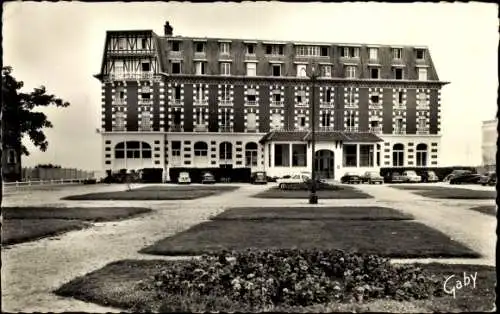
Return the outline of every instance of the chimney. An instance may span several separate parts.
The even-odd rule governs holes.
[[[164,26],[164,32],[165,36],[172,36],[173,32],[173,28],[170,25],[168,21],[167,20]]]

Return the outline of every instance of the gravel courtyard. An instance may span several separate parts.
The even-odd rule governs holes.
[[[274,185],[258,186],[241,184],[238,190],[196,200],[174,201],[61,201],[61,197],[77,194],[123,190],[127,188],[122,185],[67,186],[53,189],[40,188],[18,191],[6,190],[2,206],[58,206],[62,207],[77,206],[95,207],[100,206],[139,206],[152,208],[153,212],[137,218],[116,222],[96,223],[92,228],[71,232],[55,237],[17,245],[2,249],[2,310],[10,312],[49,312],[73,311],[94,312],[122,312],[122,310],[104,307],[75,300],[58,297],[50,292],[74,278],[98,269],[113,261],[124,259],[158,259],[163,257],[137,253],[143,248],[159,240],[188,228],[230,207],[247,206],[270,206],[299,207],[307,206],[307,199],[259,199],[250,197]],[[441,231],[483,255],[483,258],[470,260],[462,259],[451,260],[447,262],[495,265],[496,225],[496,217],[469,210],[470,207],[494,204],[494,200],[443,200],[429,199],[414,194],[409,191],[399,190],[382,185],[356,185],[360,190],[376,197],[372,199],[321,200],[318,206],[339,206],[372,205],[390,207],[413,215],[416,220]],[[483,189],[494,189],[494,187],[477,187]],[[135,183],[132,187],[142,187]]]

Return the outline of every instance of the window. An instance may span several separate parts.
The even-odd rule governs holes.
[[[256,100],[256,90],[252,88],[253,89],[248,89],[247,92],[247,96],[246,94],[247,100],[247,102],[255,102]]]
[[[177,100],[181,100],[181,87],[180,85],[176,85],[173,90],[174,95],[174,99]]]
[[[378,58],[378,48],[369,48],[369,56],[370,60],[377,60]]]
[[[321,117],[321,126],[324,127],[330,127],[331,125],[331,116],[332,116],[331,112],[327,111],[326,112],[322,112]]]
[[[227,110],[223,110],[221,114],[221,119],[220,124],[223,129],[227,129],[230,128],[230,111],[226,109]]]
[[[370,68],[370,78],[373,79],[379,79],[379,68]]]
[[[281,100],[281,93],[278,91],[274,91],[272,95],[274,103],[275,102],[280,102]]]
[[[394,75],[394,79],[398,80],[402,80],[403,78],[403,69],[401,68],[394,68],[393,71]]]
[[[290,149],[289,151],[290,144],[274,144],[274,166],[289,167],[290,165]]]
[[[352,58],[360,57],[359,56],[359,48],[357,47],[343,47],[341,50],[341,57]]]
[[[197,126],[205,125],[205,112],[204,108],[196,108],[195,111],[195,119],[194,123],[196,127]]]
[[[149,93],[141,93],[141,99],[148,100],[151,98],[151,94]]]
[[[125,128],[125,113],[123,112],[116,112],[115,115],[115,126],[116,130],[124,130]]]
[[[10,164],[16,164],[17,162],[17,155],[15,150],[13,149],[9,149],[7,157],[7,163]]]
[[[418,105],[421,106],[425,106],[426,102],[426,93],[424,92],[419,92],[418,97]]]
[[[425,58],[425,50],[423,49],[417,49],[416,52],[416,59],[419,60],[424,60]]]
[[[292,166],[295,167],[306,167],[307,165],[307,144],[292,144]]]
[[[116,98],[119,98],[117,99],[123,101],[124,99],[125,94],[124,89],[123,87],[118,87],[116,90]]]
[[[205,85],[203,84],[199,84],[197,85],[196,86],[196,94],[197,100],[201,102],[202,101],[205,99]]]
[[[181,141],[172,141],[171,146],[172,156],[180,156],[181,154]]]
[[[297,77],[307,77],[306,65],[304,64],[299,64],[296,66],[297,72]]]
[[[272,67],[272,76],[278,77],[276,76],[281,76],[281,65],[279,64],[273,64]]]
[[[328,52],[328,47],[324,46],[321,47],[321,52],[320,56],[325,57],[327,57],[329,55]]]
[[[204,43],[200,42],[196,42],[198,43],[195,43],[195,52],[197,53],[201,53],[205,52],[205,47]]]
[[[402,59],[402,49],[400,48],[393,48],[392,51],[393,55],[393,59]]]
[[[373,167],[374,165],[374,149],[373,145],[360,145],[360,167]]]
[[[422,130],[426,129],[427,121],[428,120],[424,117],[419,117],[418,120],[417,128],[421,130]]]
[[[396,118],[395,121],[395,133],[398,134],[402,134],[403,132],[403,118]]]
[[[142,71],[145,72],[149,72],[151,70],[150,67],[150,63],[148,62],[143,62],[142,65]]]
[[[245,145],[245,166],[248,167],[254,167],[258,165],[258,145],[254,142],[250,142]]]
[[[320,56],[320,47],[318,46],[297,46],[296,49],[296,55],[299,56]]]
[[[266,48],[266,54],[271,55],[283,55],[284,53],[283,45],[267,45]]]
[[[224,42],[222,43],[220,43],[220,54],[222,54],[226,55],[230,54],[230,43]]]
[[[172,74],[181,74],[181,63],[179,62],[172,62]]]
[[[147,142],[131,141],[124,142],[118,143],[115,147],[115,159],[121,159],[125,158],[130,159],[151,158],[152,154],[151,146]]]
[[[255,44],[247,44],[247,54],[250,54],[251,55],[255,54]]]
[[[206,66],[205,62],[196,62],[195,65],[195,70],[197,75],[201,75],[206,74]]]
[[[229,142],[221,142],[219,146],[219,159],[224,160],[231,160],[232,158],[232,144]]]
[[[354,66],[346,66],[345,70],[345,74],[346,78],[356,78],[356,67]]]
[[[332,89],[328,88],[326,88],[324,99],[324,102],[329,103],[333,102],[332,91]]]
[[[281,128],[281,114],[277,113],[273,113],[271,116],[271,129],[277,129]]]
[[[142,49],[146,49],[147,47],[147,40],[146,38],[142,38],[141,41],[141,47]]]
[[[247,63],[247,76],[256,76],[256,63]]]
[[[375,94],[371,96],[370,99],[373,104],[378,104],[380,99],[380,96],[377,94]]]
[[[221,90],[221,100],[224,101],[229,101],[231,100],[230,87],[229,85],[222,85]]]
[[[325,65],[321,66],[321,76],[324,77],[331,77],[332,75],[331,66],[329,65]]]
[[[230,69],[230,63],[224,62],[222,63],[221,64],[221,75],[229,75],[231,74]]]
[[[393,147],[393,166],[396,167],[400,167],[404,166],[404,145],[402,144],[395,144]]]
[[[297,116],[298,122],[298,124],[300,128],[304,128],[306,125],[306,117],[303,115],[299,115]]]
[[[181,117],[182,113],[181,113],[180,109],[175,109],[173,116],[173,122],[174,126],[180,126],[181,124]]]
[[[172,41],[172,51],[177,52],[179,52],[181,50],[180,47],[181,46],[179,41]]]
[[[296,102],[297,104],[301,104],[306,102],[306,91],[304,90],[299,90],[298,92],[297,90]]]
[[[114,64],[114,72],[118,74],[120,74],[124,72],[124,65],[122,60],[116,60]]]
[[[421,81],[426,81],[428,79],[427,76],[427,69],[423,68],[419,68],[418,71],[418,79]]]
[[[126,46],[126,38],[118,38],[118,49],[120,50],[124,50]]]
[[[194,145],[194,156],[199,157],[207,157],[208,155],[208,146],[206,142],[196,142]]]
[[[346,117],[346,122],[348,131],[353,132],[353,130],[355,127],[355,114],[356,113],[352,112]]]
[[[398,104],[402,105],[403,103],[404,95],[403,91],[398,91],[397,98]]]
[[[343,166],[346,167],[357,167],[357,149],[356,145],[346,144],[345,144],[343,148]]]
[[[255,131],[257,129],[256,122],[256,113],[247,113],[247,127],[246,125],[247,130],[251,131]]]
[[[142,131],[143,130],[150,130],[151,128],[151,112],[149,111],[143,111],[145,112],[141,112],[141,123],[140,123]]]

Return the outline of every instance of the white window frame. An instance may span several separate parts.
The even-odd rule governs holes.
[[[247,65],[246,69],[247,73],[247,76],[257,76],[256,69],[257,71],[257,63],[252,62],[248,62]],[[253,66],[253,69],[252,68]],[[253,71],[253,74],[252,72]]]
[[[205,109],[203,108],[197,107],[199,108],[195,108],[195,126],[201,126],[206,125],[205,114]]]
[[[298,64],[296,65],[297,73],[297,77],[307,77],[307,65],[305,64]]]
[[[425,49],[416,49],[415,56],[416,56],[416,60],[421,60],[419,61],[425,60]],[[418,58],[418,51],[421,51],[422,53],[422,58]]]
[[[392,51],[393,59],[400,60],[402,59],[402,53],[403,55],[402,48],[393,48]]]
[[[378,60],[378,48],[371,47],[370,49],[369,47],[369,56],[370,60]]]
[[[321,71],[323,77],[330,77],[328,78],[332,77],[332,66],[330,65],[322,65],[321,68],[322,73]]]
[[[220,74],[226,76],[232,75],[231,74],[231,63],[227,62],[221,62],[220,67]]]
[[[206,73],[206,62],[202,61],[196,61],[195,64],[195,71],[196,75],[205,75]]]
[[[357,70],[356,66],[351,65],[347,65],[345,71],[345,77],[348,78],[356,78]]]
[[[247,130],[254,131],[252,130],[257,130],[257,114],[254,112],[251,112],[247,113]],[[250,120],[249,118],[252,114],[255,118],[254,119],[254,123],[252,128],[249,122]]]
[[[272,72],[272,76],[275,77],[281,77],[282,75],[282,69],[281,64],[272,64],[271,68]],[[274,67],[279,67],[280,71],[279,70],[280,74],[279,76],[275,76],[274,73]]]
[[[221,42],[220,45],[220,54],[225,55],[229,55],[230,53],[230,43],[228,42]]]
[[[427,68],[418,68],[418,80],[421,81],[427,81],[428,79],[428,73]]]

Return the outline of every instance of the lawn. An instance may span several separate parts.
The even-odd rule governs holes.
[[[480,206],[469,208],[472,210],[480,212],[484,214],[490,215],[496,217],[497,213],[496,206],[494,205],[490,206]]]
[[[63,198],[65,200],[189,200],[216,195],[226,192],[233,191],[240,187],[234,186],[222,186],[190,185],[188,186],[156,186],[140,188],[130,190],[114,192],[91,193],[80,195],[74,195]]]
[[[478,257],[479,255],[461,244],[452,240],[442,233],[419,223],[406,221],[321,220],[264,220],[260,221],[242,220],[216,220],[206,222],[196,225],[185,231],[159,241],[153,245],[141,250],[141,253],[161,255],[200,255],[206,253],[215,253],[224,250],[244,250],[249,248],[262,249],[271,249],[275,248],[288,249],[294,248],[305,249],[339,249],[370,254],[377,254],[388,257]]]
[[[439,186],[397,186],[391,185],[390,187],[404,190],[408,190],[416,194],[426,197],[438,199],[495,199],[497,194],[495,190],[488,191],[486,190],[476,190],[459,188],[455,188]]]
[[[166,298],[160,298],[154,290],[141,288],[147,285],[155,285],[154,279],[163,269],[172,267],[172,262],[160,260],[124,260],[109,264],[105,267],[81,277],[75,279],[56,290],[56,294],[98,304],[117,307],[128,311],[139,312],[159,312],[162,305],[169,304],[168,312],[206,312],[210,310],[226,312],[250,312],[242,303],[231,302],[230,298],[222,298],[214,296],[197,297],[175,293],[168,294]],[[447,294],[430,300],[398,301],[378,299],[356,303],[332,303],[320,304],[304,307],[272,307],[258,311],[285,312],[312,312],[316,313],[327,312],[393,312],[397,313],[452,312],[477,312],[492,311],[495,299],[496,271],[495,267],[472,265],[423,264],[418,266],[427,273],[436,275],[439,281],[443,283],[451,275],[458,277],[463,277],[463,271],[468,274],[477,273],[476,288],[466,287],[456,293],[456,299]]]
[[[32,241],[42,238],[58,235],[69,231],[82,229],[91,225],[90,223],[78,220],[54,219],[4,219],[2,226],[2,245],[9,245]]]
[[[412,220],[413,216],[401,212],[387,207],[370,206],[350,207],[345,206],[343,207],[253,207],[231,208],[212,218],[212,220],[261,220],[274,219],[297,220],[321,220],[325,219],[346,220]]]
[[[6,207],[2,209],[3,224],[2,227],[2,245],[9,245],[31,241],[64,233],[69,231],[76,230],[91,226],[90,222],[113,221],[134,217],[152,211],[148,208],[128,207],[106,207],[84,208],[46,207]]]
[[[114,220],[123,219],[152,211],[148,208],[132,207],[67,207],[6,207],[2,209],[2,214],[5,219],[65,219],[69,220],[73,219],[99,222],[102,221],[109,221]]]
[[[373,198],[372,196],[362,192],[352,187],[348,186],[338,186],[338,190],[320,190],[316,192],[319,199],[362,199]],[[272,187],[272,188],[257,194],[252,197],[259,198],[266,198],[289,199],[306,199],[310,196],[310,192],[306,190],[283,190],[276,187]]]

